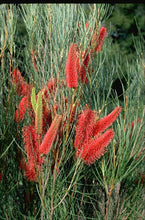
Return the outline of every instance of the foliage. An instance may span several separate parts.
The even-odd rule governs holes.
[[[145,159],[144,136],[145,109],[144,90],[144,67],[143,46],[144,42],[141,35],[135,40],[134,45],[136,51],[133,58],[123,55],[113,46],[109,36],[101,41],[97,38],[108,17],[112,11],[109,5],[103,4],[86,5],[76,4],[23,4],[19,5],[0,5],[0,30],[1,34],[0,45],[0,165],[0,211],[1,219],[84,219],[144,219],[144,189],[145,177],[144,163]],[[106,139],[107,145],[101,147],[102,151],[92,164],[86,164],[83,156],[78,154],[74,146],[75,138],[82,135],[83,141],[81,149],[89,143],[92,148],[91,154],[95,151],[102,134],[100,133],[110,126],[115,130],[109,129],[111,136]],[[72,54],[77,57],[73,59],[74,67],[70,61],[67,75],[79,70],[80,78],[74,88],[67,88],[65,72],[70,46],[76,44],[78,49]],[[112,88],[113,83],[118,77],[122,85],[122,100]],[[95,137],[91,134],[95,130],[90,126],[98,126],[102,121],[106,123]],[[114,116],[110,113],[117,106],[121,106],[121,113]],[[98,42],[101,42],[101,51],[92,51]],[[123,84],[123,77],[127,83],[125,88]],[[89,65],[85,58],[89,55]],[[87,81],[81,76],[85,73]],[[106,154],[102,147],[107,148]],[[86,117],[86,108],[89,113]],[[86,120],[87,116],[91,121]],[[97,143],[94,148],[94,141]]]
[[[134,56],[135,50],[134,42],[132,41],[138,41],[141,36],[145,38],[145,32],[144,23],[145,15],[144,17],[145,11],[145,5],[143,4],[112,4],[113,9],[111,14],[109,18],[106,23],[107,27],[109,28],[111,24],[111,27],[110,34],[112,38],[114,44],[113,49],[116,47],[121,51],[122,55],[127,54],[128,58]]]

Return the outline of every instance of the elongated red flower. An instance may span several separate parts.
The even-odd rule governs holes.
[[[41,163],[42,161],[40,157],[39,150],[38,134],[37,133],[34,126],[32,125],[27,126],[23,127],[23,132],[22,136],[23,134],[23,139],[25,147],[25,150],[27,155],[27,159],[29,163],[29,164],[34,165],[38,163]]]
[[[66,83],[68,88],[70,88],[74,87],[74,88],[78,86],[78,80],[77,65],[77,45],[72,43],[70,46],[68,56],[67,58],[65,71],[66,73]]]
[[[20,71],[18,70],[20,69],[15,68],[13,72],[12,79],[13,83],[16,84],[21,82],[22,80],[23,82],[23,78]]]
[[[27,109],[28,109],[28,100],[27,96],[24,96],[21,100],[18,107],[18,110],[16,110],[15,115],[15,121],[18,122],[22,120],[23,120],[25,114]]]
[[[79,150],[83,144],[88,143],[88,142],[92,136],[93,132],[93,130],[95,123],[95,119],[96,113],[90,109],[88,108],[86,108],[80,115],[79,117],[78,124],[76,128],[76,135],[75,139],[74,144],[75,149],[78,149]]]
[[[82,82],[86,84],[88,83],[88,79],[86,75],[87,75],[86,72],[88,71],[89,73],[89,66],[90,56],[87,49],[86,49],[84,53],[82,54],[81,61],[81,65],[79,67],[79,79],[81,79],[81,83]]]
[[[104,42],[105,37],[106,39],[107,33],[107,29],[103,27],[101,27],[99,35],[97,39],[97,45],[95,46],[95,50],[97,53],[100,52],[101,49]]]
[[[94,128],[94,132],[93,134],[94,136],[98,134],[99,133],[101,133],[109,127],[111,126],[118,116],[119,115],[121,111],[121,107],[116,107],[110,114],[99,120],[97,122]]]
[[[109,144],[113,138],[114,137],[114,133],[113,130],[110,129],[105,132],[105,133],[100,136],[90,140],[88,144],[87,142],[84,146],[83,144],[82,152],[80,152],[80,154],[83,159],[85,163],[89,165],[95,162],[95,160],[99,159],[103,154],[104,156],[104,154],[106,150],[106,148]]]
[[[85,163],[89,165],[95,162],[95,160],[99,159],[105,152],[108,145],[111,141],[114,135],[114,131],[110,129],[103,134],[101,133],[110,126],[111,126],[118,116],[121,110],[121,108],[120,107],[116,107],[110,114],[102,119],[98,120],[97,120],[96,116],[97,112],[93,111],[90,109],[86,108],[80,115],[77,126],[76,127],[76,135],[74,143],[74,146],[76,150],[76,156],[80,156],[84,161]]]
[[[27,96],[31,94],[32,86],[33,85],[28,84],[23,78],[19,70],[20,69],[15,68],[17,69],[14,69],[12,77],[12,81],[16,86],[16,93],[19,95],[23,96],[27,95]]]
[[[136,122],[135,120],[133,121],[132,122],[132,123],[127,126],[130,127],[131,125],[130,139],[132,137],[132,133],[134,128],[135,123],[137,123],[137,124],[141,121],[138,117]]]
[[[38,181],[38,177],[37,179],[40,169],[41,169],[41,165],[39,164],[35,165],[35,167],[32,163],[32,165],[28,162],[27,164],[26,162],[24,176],[28,178],[26,179],[34,182],[37,182]]]
[[[24,177],[28,178],[26,179],[28,180],[37,182],[35,181],[38,181],[37,177],[38,177],[39,172],[41,168],[41,163],[35,162],[36,163],[32,163],[29,161],[25,162],[25,160],[23,156],[22,155],[19,166],[22,171],[23,171]]]
[[[50,127],[44,137],[41,145],[40,146],[39,152],[43,154],[48,154],[55,139],[58,133],[59,128],[61,121],[61,115],[56,115],[52,122],[51,126]]]

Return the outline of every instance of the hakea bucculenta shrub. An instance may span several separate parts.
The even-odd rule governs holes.
[[[15,86],[16,94],[22,97],[18,107],[15,113],[15,121],[17,122],[24,121],[26,115],[30,117],[31,122],[28,126],[23,126],[22,130],[22,134],[25,151],[27,156],[27,160],[22,156],[20,163],[20,168],[22,169],[27,180],[38,181],[39,177],[40,177],[41,167],[45,162],[45,155],[49,154],[53,145],[57,139],[61,139],[64,133],[66,136],[69,134],[68,129],[70,128],[70,124],[75,122],[74,118],[77,118],[77,114],[76,110],[79,105],[78,103],[74,103],[74,96],[71,103],[68,100],[65,96],[61,103],[55,99],[55,97],[57,86],[59,83],[60,88],[65,85],[55,78],[51,77],[48,81],[45,87],[40,90],[36,96],[35,92],[35,88],[24,80],[19,70],[14,68],[12,79],[12,81]],[[117,107],[108,115],[101,119],[98,118],[98,113],[90,109],[86,106],[85,110],[80,113],[78,117],[78,121],[76,124],[76,134],[74,139],[75,157],[80,157],[88,165],[92,164],[104,154],[108,145],[114,137],[114,131],[111,129],[105,130],[112,125],[118,116],[122,108]],[[78,80],[87,85],[88,81],[86,71],[91,75],[91,64],[94,52],[98,53],[100,51],[107,33],[106,29],[102,27],[99,34],[94,33],[90,41],[90,48],[80,52],[77,44],[71,43],[66,61],[65,74],[66,72],[66,85],[69,89],[78,87]],[[31,56],[35,70],[38,71],[33,51],[31,51]],[[56,113],[59,105],[63,106],[61,115]],[[88,28],[88,23],[85,27]]]

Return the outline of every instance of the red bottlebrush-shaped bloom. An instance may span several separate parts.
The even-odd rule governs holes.
[[[21,75],[20,71],[16,68],[17,69],[14,69],[12,77],[12,81],[16,86],[16,93],[22,96],[24,96],[29,94],[29,95],[31,94],[32,86],[26,83]]]
[[[97,53],[100,52],[101,49],[105,38],[106,38],[107,34],[107,29],[103,27],[101,27],[99,35],[97,39],[97,43],[98,42],[95,48],[95,50]]]
[[[21,158],[20,163],[19,165],[24,174],[24,177],[27,177],[27,180],[34,181],[36,182],[37,180],[38,172],[40,171],[41,167],[41,163],[36,162],[34,165],[34,163],[30,163],[30,162],[29,160],[26,164],[24,157],[22,155],[22,160]]]
[[[12,77],[13,77],[12,80],[14,84],[21,83],[19,82],[23,81],[23,77],[22,77],[20,72],[17,68],[15,69],[14,69]]]
[[[130,139],[132,137],[133,127],[134,129],[135,119],[134,122],[133,120],[131,124],[129,124],[129,128],[131,125]],[[138,117],[137,119],[137,123],[139,123],[141,121]]]
[[[42,161],[40,157],[39,151],[37,150],[39,150],[38,135],[33,125],[31,125],[23,127],[23,139],[25,147],[26,155],[27,153],[27,158],[28,162],[32,165],[34,165],[38,163],[42,163]]]
[[[21,94],[20,92],[21,96],[25,96],[25,94],[28,98],[29,97],[31,96],[32,86],[33,85],[30,85],[25,82],[21,85]]]
[[[75,44],[71,44],[70,46],[68,55],[66,63],[66,70],[65,68],[66,76],[66,83],[68,88],[77,87],[78,85],[78,80],[77,65],[77,45]]]
[[[132,121],[131,126],[131,130],[133,130],[135,122],[135,121],[136,120]],[[138,117],[137,119],[137,123],[141,121]]]
[[[56,95],[55,94],[57,83],[57,79],[56,79],[52,77],[48,80],[47,85],[47,87],[46,87],[40,91],[42,94],[42,96],[44,103],[47,102],[45,103],[49,103],[50,99],[54,99],[52,98]],[[36,98],[37,100],[37,95]]]
[[[78,149],[79,150],[83,144],[88,143],[88,142],[93,134],[93,130],[95,123],[95,119],[96,113],[90,109],[88,108],[86,108],[85,111],[82,112],[79,117],[78,124],[76,128],[76,135],[75,139],[74,144],[75,149]]]
[[[59,128],[61,120],[61,116],[60,115],[56,115],[52,122],[51,126],[50,127],[44,137],[41,145],[40,146],[39,152],[43,154],[48,154],[55,139],[57,135]]]
[[[38,181],[37,177],[39,172],[41,168],[41,164],[40,166],[39,164],[35,166],[28,163],[26,163],[25,168],[25,172],[24,176],[28,178],[26,179],[32,181],[37,182]]]
[[[56,87],[57,79],[52,77],[48,80],[47,85],[47,87],[50,93],[54,93],[55,87]]]
[[[82,152],[80,154],[83,159],[85,163],[89,165],[95,162],[95,160],[99,159],[103,154],[104,156],[104,154],[106,150],[106,148],[109,144],[113,138],[114,137],[114,133],[113,130],[110,129],[105,132],[105,133],[100,136],[90,140],[90,141],[87,145],[87,143],[84,145],[83,146]]]
[[[22,120],[23,120],[25,114],[27,109],[28,109],[28,104],[29,106],[28,101],[28,100],[27,96],[24,96],[21,100],[19,104],[18,110],[16,110],[15,115],[15,121],[18,122]]]
[[[98,133],[102,133],[102,132],[112,125],[112,124],[116,119],[120,113],[121,111],[121,107],[116,107],[110,114],[99,120],[97,122],[94,128],[94,132],[93,134],[94,136],[98,134]]]
[[[52,118],[50,110],[48,108],[44,102],[42,102],[43,104],[43,111],[42,126],[42,130],[43,132],[41,133],[45,134],[46,132],[46,125],[49,125],[50,126],[52,122]]]
[[[114,134],[113,130],[109,130],[102,134],[103,131],[110,126],[115,121],[119,114],[121,110],[121,108],[120,107],[116,107],[109,115],[97,121],[96,116],[96,112],[91,110],[92,109],[87,109],[81,113],[78,122],[76,129],[76,135],[74,143],[74,146],[76,150],[76,156],[80,156],[84,161],[86,163],[89,165],[95,162],[95,160],[100,158],[105,152],[106,148],[111,141],[114,135]]]
[[[81,63],[81,64],[79,68],[79,79],[81,79],[81,83],[82,82],[86,84],[88,83],[88,80],[86,76],[86,71],[89,71],[88,67],[89,69],[89,64],[90,56],[88,52],[88,50],[84,50],[86,51],[82,54]]]
[[[0,171],[0,182],[2,179],[2,175]]]

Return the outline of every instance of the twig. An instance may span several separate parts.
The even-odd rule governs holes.
[[[80,159],[77,164],[72,178],[69,186],[66,191],[66,192],[60,201],[54,208],[55,209],[61,204],[67,195],[71,187],[75,177],[77,170],[78,167],[81,161]]]
[[[52,46],[51,33],[52,35],[51,28],[51,8],[49,3],[48,6],[48,10],[49,24],[49,33],[50,47],[50,54],[51,68],[51,76],[53,76],[53,68],[52,55]]]
[[[105,184],[107,195],[108,193],[108,188],[105,178],[104,168],[103,159],[102,160],[102,169],[103,179]]]
[[[52,220],[53,219],[54,207],[53,205],[54,199],[55,185],[56,173],[58,166],[57,167],[57,162],[59,150],[57,150],[55,161],[54,173],[53,182],[52,188],[53,186],[52,190],[51,203],[51,207],[50,220]]]
[[[111,195],[114,187],[114,174],[113,176],[112,185],[110,190],[109,191],[108,199],[106,209],[105,220],[107,220],[108,211],[110,202]]]
[[[124,132],[125,130],[125,126],[126,116],[127,106],[128,94],[128,90],[127,88],[126,100],[125,107],[124,120]]]
[[[133,155],[133,152],[136,145],[137,140],[140,133],[141,128],[142,128],[144,116],[145,114],[145,109],[144,107],[142,119],[141,118],[140,128],[139,126],[138,132],[136,136],[136,139],[133,146],[130,154],[130,159]]]

